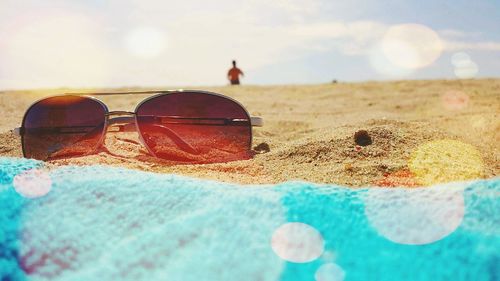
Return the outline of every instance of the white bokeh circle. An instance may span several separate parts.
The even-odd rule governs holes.
[[[444,45],[438,34],[433,30],[426,26],[418,24],[400,24],[391,26],[385,34],[382,40],[381,45],[383,53],[388,60],[393,64],[402,68],[409,69],[419,69],[430,65],[436,61],[440,56],[444,48]]]
[[[410,245],[422,245],[432,243],[441,240],[455,231],[462,222],[465,210],[462,186],[453,186],[451,184],[443,186],[437,186],[422,188],[402,188],[398,189],[390,188],[373,188],[368,191],[365,200],[365,213],[372,227],[382,236],[396,243]]]
[[[315,274],[315,280],[318,281],[343,281],[345,278],[345,273],[343,269],[338,265],[334,263],[326,263],[319,267]]]
[[[463,52],[457,52],[453,54],[451,58],[451,62],[455,67],[459,67],[468,64],[471,60],[470,56],[467,53]]]
[[[470,79],[476,77],[479,71],[479,67],[478,66],[475,62],[471,61],[468,62],[463,64],[455,67],[454,72],[455,76],[460,79]]]
[[[402,78],[410,75],[415,70],[406,68],[396,65],[389,60],[385,55],[382,48],[381,44],[376,44],[378,45],[373,46],[368,55],[369,62],[372,68],[378,73],[384,76],[392,78]]]
[[[451,60],[452,65],[453,63],[454,69],[454,73],[457,78],[462,79],[470,79],[476,77],[479,71],[479,67],[471,58],[467,53],[463,52],[457,52],[452,55]]]
[[[49,193],[52,188],[52,181],[50,176],[48,173],[38,169],[32,169],[23,172],[15,176],[13,180],[13,184],[15,191],[24,197],[29,198],[34,198],[41,197]]]
[[[271,242],[271,246],[274,252],[281,258],[287,261],[298,263],[303,263],[310,262],[321,256],[324,250],[324,240],[320,233],[316,229],[309,225],[303,223],[293,222],[291,223],[287,223],[276,229],[272,236]]]

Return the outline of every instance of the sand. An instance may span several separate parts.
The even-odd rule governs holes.
[[[377,185],[388,186],[400,185],[411,186],[427,185],[437,182],[497,177],[500,170],[499,154],[500,132],[500,79],[445,81],[441,80],[325,84],[317,85],[197,87],[229,96],[241,102],[253,116],[262,116],[266,122],[263,128],[254,128],[253,147],[265,142],[271,151],[255,155],[254,159],[220,164],[186,165],[167,165],[148,156],[145,148],[134,142],[136,135],[128,133],[108,133],[105,146],[93,155],[48,162],[48,168],[71,164],[78,165],[100,164],[163,173],[174,173],[193,177],[246,184],[264,184],[295,180],[323,183],[331,183],[356,187]],[[0,91],[0,156],[22,157],[20,141],[10,130],[20,126],[23,115],[30,104],[42,97],[70,92],[115,91],[126,89],[57,89],[32,91]],[[98,97],[112,110],[132,110],[146,95]],[[354,134],[360,130],[366,130],[374,143],[366,146],[355,145]]]

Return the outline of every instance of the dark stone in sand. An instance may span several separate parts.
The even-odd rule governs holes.
[[[358,130],[354,135],[354,139],[356,144],[360,146],[364,146],[371,145],[372,143],[372,139],[371,137],[366,130]]]
[[[266,143],[262,143],[254,147],[254,151],[258,153],[266,153],[270,151],[270,148],[268,144]]]

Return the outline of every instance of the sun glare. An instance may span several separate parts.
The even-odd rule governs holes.
[[[23,77],[24,87],[51,87],[64,85],[71,86],[84,86],[105,84],[109,76],[108,54],[103,47],[103,38],[98,25],[82,15],[65,13],[47,12],[32,18],[28,15],[18,18],[8,33],[9,40],[0,45],[0,57],[2,61],[2,69],[8,72],[8,76]],[[34,73],[38,75],[28,75]]]
[[[142,58],[153,58],[158,56],[163,53],[167,46],[167,39],[165,34],[161,31],[157,29],[153,28],[145,27],[140,27],[132,30],[126,34],[125,39],[125,45],[128,52],[133,55]]]

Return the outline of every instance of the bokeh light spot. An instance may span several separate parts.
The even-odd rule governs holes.
[[[388,189],[390,188],[373,188],[369,190],[365,198],[365,213],[371,225],[380,235],[393,242],[401,244],[412,245],[422,245],[431,243],[440,240],[449,235],[461,224],[464,214],[464,206],[463,189],[456,186],[440,186],[442,187]]]
[[[471,58],[467,53],[463,52],[457,52],[452,55],[451,62],[454,66],[454,72],[457,78],[462,79],[467,79],[474,78],[477,74],[479,72],[479,68],[478,66]]]
[[[467,64],[471,59],[469,55],[467,53],[463,52],[457,52],[452,55],[451,60],[452,64],[456,67],[462,66]]]
[[[167,46],[167,39],[165,34],[161,31],[155,28],[143,27],[134,29],[127,34],[125,38],[125,44],[127,49],[132,55],[143,58],[151,58],[159,56],[164,51]]]
[[[385,55],[382,48],[381,44],[377,44],[370,50],[369,55],[369,61],[372,68],[378,73],[383,75],[387,77],[396,78],[401,78],[407,76],[413,72],[414,70],[398,66],[391,62]]]
[[[484,167],[482,158],[480,153],[474,146],[455,140],[438,140],[426,143],[420,146],[413,152],[409,161],[409,166],[410,170],[415,176],[419,183],[425,185],[430,185],[447,182],[471,180],[481,178],[484,172]]]
[[[341,267],[334,263],[326,263],[319,267],[315,274],[315,280],[318,281],[340,281],[344,280],[345,276],[345,272],[344,271]]]
[[[336,258],[336,254],[332,251],[324,251],[321,257],[321,260],[325,262],[333,262]]]
[[[449,91],[442,95],[442,103],[445,108],[449,110],[461,110],[467,107],[469,102],[469,96],[466,94],[460,91]]]
[[[433,30],[426,26],[417,24],[401,24],[390,27],[382,39],[382,50],[387,59],[392,63],[397,66],[408,69],[416,69],[425,67],[435,62],[440,56],[443,50],[443,44],[438,34]]]
[[[271,241],[271,245],[274,252],[281,258],[287,261],[298,263],[303,263],[310,262],[321,256],[324,250],[324,241],[320,233],[314,228],[308,224],[293,222],[295,223],[287,223],[279,227],[273,234]]]
[[[462,79],[470,79],[475,77],[479,71],[479,67],[478,66],[475,62],[471,61],[470,61],[466,64],[455,68],[454,72],[457,78]]]
[[[52,187],[52,181],[48,173],[38,169],[32,169],[23,172],[15,176],[13,180],[14,189],[18,193],[24,197],[29,198],[34,198],[41,197],[49,193]]]

